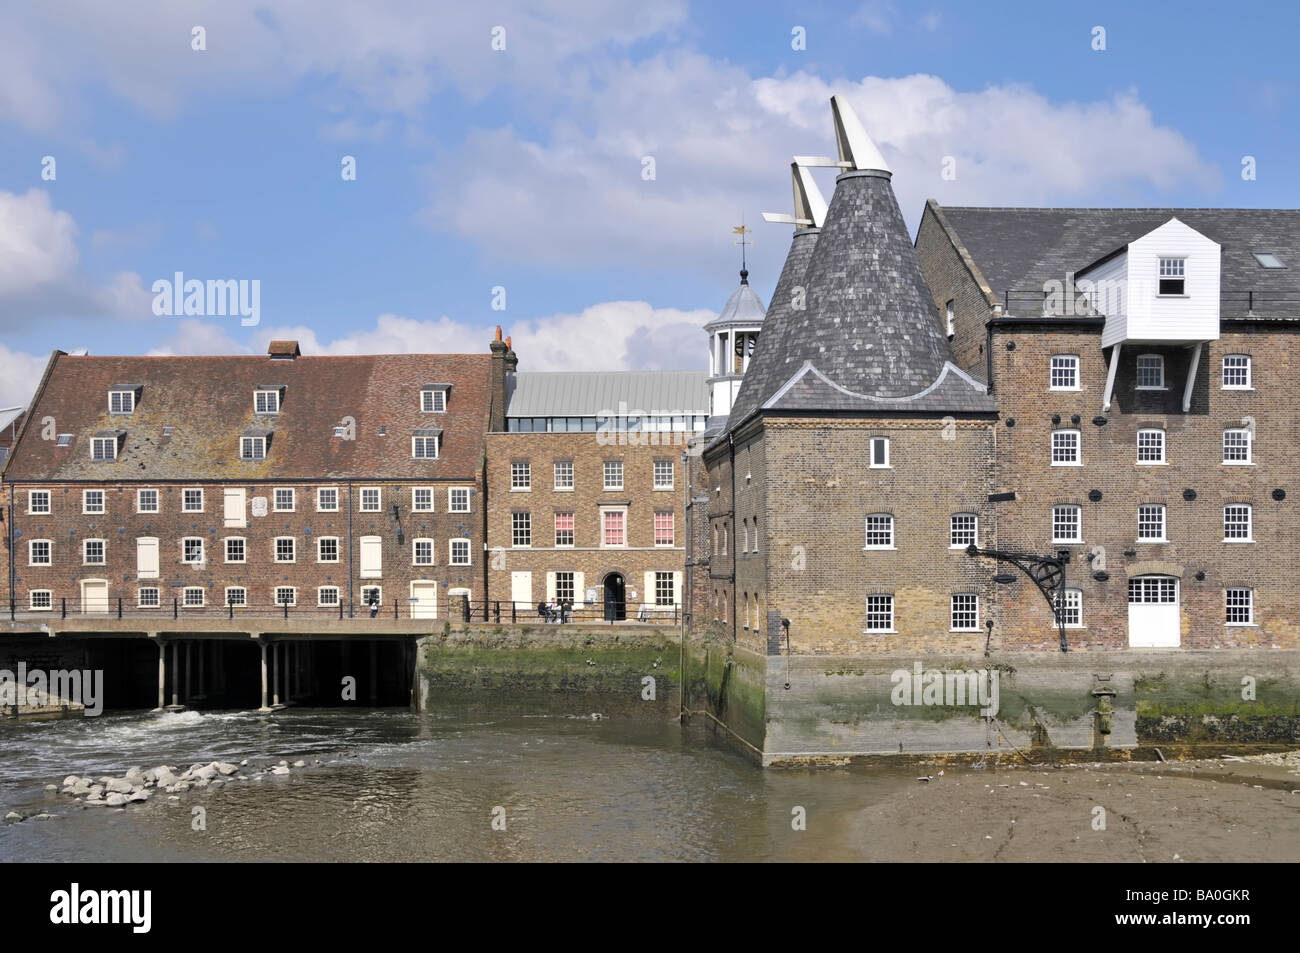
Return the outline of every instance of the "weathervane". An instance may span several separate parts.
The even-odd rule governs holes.
[[[742,249],[742,279],[747,277],[746,250],[746,246],[754,244],[754,242],[745,240],[748,234],[752,234],[752,231],[745,226],[742,214],[742,224],[738,226],[733,226],[732,233],[740,236],[739,241],[733,241],[733,245],[739,245]]]

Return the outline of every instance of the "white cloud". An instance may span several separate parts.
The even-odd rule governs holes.
[[[48,360],[48,355],[35,355],[10,349],[0,342],[0,407],[27,406],[33,397]]]
[[[862,26],[874,33],[881,35],[888,35],[892,33],[896,10],[894,4],[888,0],[865,0],[858,9],[849,19],[851,25]]]
[[[148,315],[150,298],[135,272],[120,272],[106,285],[98,285],[80,270],[77,240],[79,229],[71,215],[52,206],[49,193],[35,188],[21,195],[0,190],[0,327],[10,326],[51,315],[90,317],[102,315],[139,316]]]
[[[707,310],[688,311],[654,307],[645,301],[614,301],[595,304],[577,313],[563,313],[506,324],[504,333],[510,336],[523,371],[703,368],[707,342],[701,326],[717,315]],[[305,355],[339,355],[389,353],[487,353],[495,327],[457,321],[445,315],[435,319],[419,319],[387,313],[378,316],[373,326],[322,341],[316,330],[304,325],[258,328],[248,343],[239,342],[230,334],[232,328],[191,318],[178,320],[172,333],[150,355],[193,355],[263,353],[270,340],[297,339]]]
[[[543,134],[526,136],[510,126],[476,133],[455,150],[439,154],[427,177],[432,195],[425,221],[475,242],[490,259],[580,267],[616,262],[661,269],[714,267],[723,226],[765,210],[789,211],[788,165],[791,155],[834,153],[828,100],[833,91],[846,94],[894,167],[894,186],[904,213],[914,226],[928,196],[949,204],[1123,204],[1123,197],[1186,184],[1213,191],[1218,175],[1179,132],[1158,123],[1134,90],[1090,102],[1053,102],[1027,86],[1003,85],[965,93],[930,75],[833,81],[805,73],[752,80],[745,70],[695,54],[677,53],[594,69],[582,94],[584,122],[554,122]],[[773,240],[774,230],[762,230],[758,255],[765,271],[778,268],[785,237]],[[656,178],[642,179],[642,156],[654,156]],[[955,180],[941,175],[946,156],[955,159]]]

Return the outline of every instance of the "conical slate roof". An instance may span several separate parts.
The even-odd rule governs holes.
[[[805,271],[818,241],[819,229],[809,228],[795,230],[789,251],[771,298],[771,304],[748,368],[742,381],[728,419],[728,429],[732,429],[750,416],[760,403],[760,395],[774,392],[788,379],[789,374],[782,375],[784,365],[781,359],[784,347],[781,337],[790,330],[789,315],[796,287],[802,287]]]
[[[940,328],[932,294],[924,279],[886,171],[850,171],[840,176],[822,230],[800,283],[807,289],[806,309],[796,311],[776,295],[728,426],[737,426],[755,409],[805,412],[992,412],[997,406],[984,387],[953,364],[950,346]]]
[[[728,299],[718,317],[707,323],[704,329],[710,331],[720,327],[734,325],[761,325],[765,318],[766,308],[761,299],[748,283],[748,271],[741,270],[741,283]]]

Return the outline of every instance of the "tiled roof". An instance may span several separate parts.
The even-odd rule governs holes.
[[[1012,290],[1009,313],[1015,316],[1037,316],[1026,313],[1047,281],[1064,281],[1066,272],[1077,272],[1175,218],[1221,245],[1221,314],[1225,317],[1246,317],[1253,293],[1253,316],[1262,319],[1300,316],[1300,210],[1253,209],[1101,208],[1093,209],[940,207],[950,226],[984,276],[997,302],[1005,302],[1005,291]],[[1264,269],[1253,256],[1255,252],[1273,252],[1288,266],[1283,269]]]
[[[74,435],[68,448],[41,438],[40,428],[28,427],[4,475],[10,480],[106,480],[110,481],[411,478],[471,480],[480,470],[490,406],[490,355],[420,355],[310,356],[272,362],[269,357],[91,357],[56,353],[48,380],[33,406],[33,422],[52,416],[56,432]],[[106,391],[122,380],[141,382],[140,395],[132,415],[110,415]],[[431,378],[455,385],[445,413],[421,413],[419,390]],[[253,391],[269,376],[283,383],[284,393],[279,414],[255,414]],[[432,426],[443,431],[438,460],[413,459],[410,439],[415,430]],[[92,461],[90,439],[102,431],[126,431],[116,461]],[[239,437],[249,431],[270,431],[271,438],[265,460],[240,460]],[[355,440],[333,435],[346,416],[355,419]]]
[[[706,371],[618,371],[614,372],[522,372],[514,375],[513,391],[508,400],[506,416],[511,417],[589,416],[618,412],[622,403],[627,411],[654,414],[708,414],[710,402]]]
[[[761,299],[748,283],[748,271],[742,271],[742,282],[728,299],[718,317],[707,323],[704,328],[707,332],[720,327],[735,325],[761,325],[765,317],[766,309]]]
[[[940,327],[932,295],[924,278],[886,172],[849,172],[840,176],[822,228],[801,280],[793,283],[806,287],[806,308],[794,309],[777,292],[728,425],[734,430],[754,408],[800,412],[993,412],[997,405],[982,385],[953,366],[950,346]]]

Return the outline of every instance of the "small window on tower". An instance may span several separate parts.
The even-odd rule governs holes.
[[[890,467],[889,451],[889,442],[888,438],[879,437],[871,438],[870,447],[870,468],[886,468]]]

